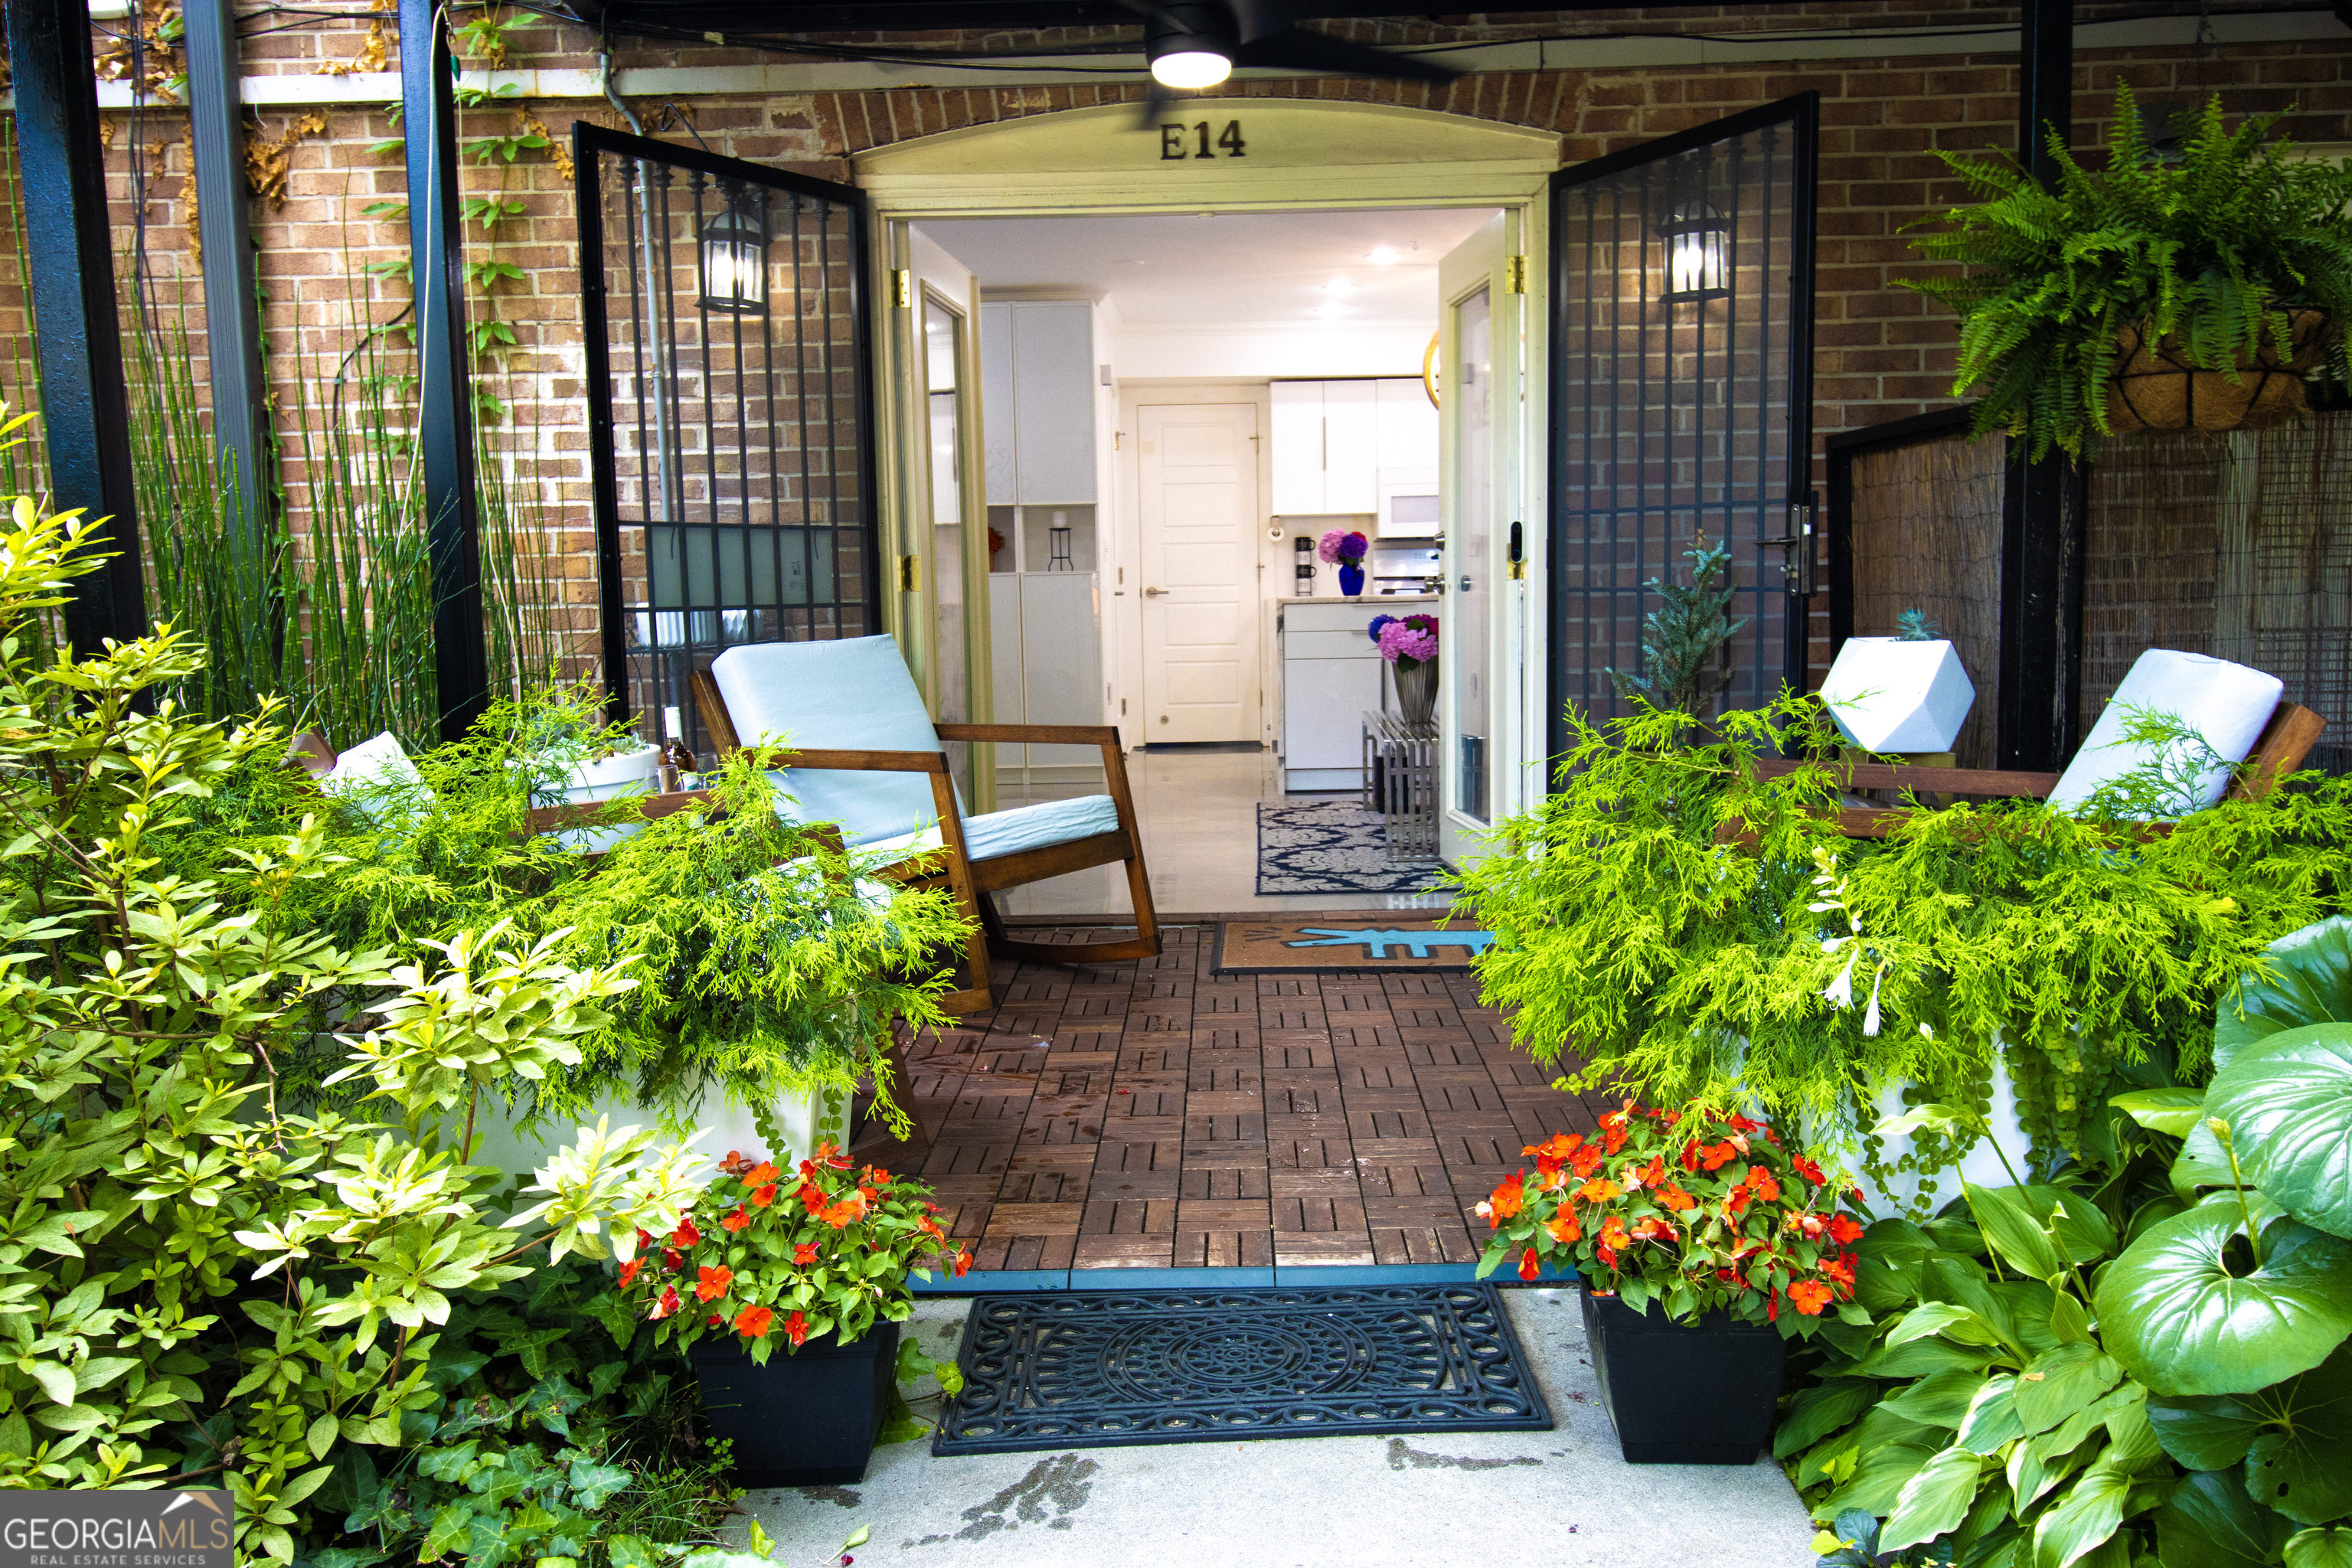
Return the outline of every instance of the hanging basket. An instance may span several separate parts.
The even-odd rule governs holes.
[[[2275,426],[2299,416],[2306,409],[2304,374],[2323,363],[2330,339],[2328,316],[2316,310],[2290,310],[2290,353],[2284,357],[2269,342],[2239,367],[2234,383],[2225,372],[2197,367],[2178,338],[2168,337],[2151,346],[2137,327],[2125,329],[2118,338],[2118,364],[2109,385],[2108,417],[2116,434],[2193,428],[2210,433]]]

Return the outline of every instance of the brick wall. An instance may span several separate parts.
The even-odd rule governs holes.
[[[1937,153],[2013,145],[2017,71],[2013,55],[1844,59],[1782,65],[1476,74],[1442,87],[1330,79],[1240,82],[1224,90],[1255,96],[1400,103],[1560,132],[1569,161],[1587,159],[1804,89],[1823,94],[1815,424],[1818,435],[1902,416],[1949,399],[1954,333],[1950,320],[1893,280],[1920,274],[1903,226],[1964,198]],[[405,281],[370,271],[405,261],[405,224],[368,215],[371,204],[404,199],[400,159],[372,149],[398,132],[384,107],[329,106],[252,116],[265,170],[283,160],[282,184],[254,199],[274,408],[289,448],[289,507],[299,528],[304,479],[295,410],[331,380],[369,324],[394,321],[407,302]],[[467,258],[520,268],[487,295],[516,342],[482,363],[483,383],[509,407],[493,443],[572,563],[570,596],[584,607],[592,581],[572,198],[562,148],[575,118],[616,126],[610,106],[593,100],[482,105],[461,111],[461,140],[545,128],[560,146],[465,169],[465,190],[520,204],[488,233],[469,226]],[[1139,97],[1137,83],[699,97],[636,104],[656,135],[838,180],[852,153],[937,132]],[[2231,47],[2221,57],[2186,49],[2079,52],[2075,70],[2077,144],[2100,135],[2116,80],[2127,80],[2147,98],[2225,92],[2231,112],[2290,110],[2288,131],[2307,142],[2352,142],[2352,32],[2336,42]],[[1693,8],[1334,25],[1367,41],[1496,40],[1572,32],[1712,34],[1822,27],[2011,26],[2015,13],[1934,0],[1826,2],[1800,9]],[[185,114],[162,108],[113,115],[109,168],[124,245],[139,231],[153,297],[201,304],[190,249]],[[245,71],[258,75],[390,68],[398,40],[371,36],[379,22],[354,18],[279,28],[245,38]],[[584,28],[537,21],[507,36],[509,67],[593,69],[593,40]],[[742,48],[624,42],[617,66],[763,64],[778,57]],[[1048,35],[987,34],[962,42],[1011,52],[1121,35],[1062,29]],[[19,293],[13,276],[0,277],[0,333],[22,334]],[[2147,15],[2152,7],[2086,6],[2083,16]]]

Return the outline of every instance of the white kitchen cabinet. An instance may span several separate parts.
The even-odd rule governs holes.
[[[1361,786],[1361,714],[1381,707],[1382,658],[1365,630],[1370,619],[1385,607],[1377,598],[1285,603],[1281,607],[1279,638],[1283,676],[1283,774],[1286,792],[1356,790]]]
[[[1437,463],[1437,424],[1419,381],[1406,378],[1273,383],[1273,513],[1282,516],[1372,514],[1380,510],[1382,470],[1396,468],[1434,470]]]
[[[1093,305],[1085,300],[988,301],[982,307],[982,363],[988,501],[992,505],[1091,504],[1097,500],[1097,366]]]
[[[996,573],[990,575],[993,690],[997,722],[1097,726],[1105,722],[1098,578],[1092,573]],[[1101,755],[1097,747],[999,742],[995,750],[999,779],[1020,773],[1038,782],[1088,782],[1101,777]]]

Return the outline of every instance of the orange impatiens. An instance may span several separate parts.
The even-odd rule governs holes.
[[[1588,1136],[1560,1131],[1522,1151],[1537,1162],[1536,1173],[1512,1172],[1477,1209],[1493,1232],[1480,1266],[1481,1276],[1507,1262],[1524,1280],[1542,1278],[1545,1268],[1575,1269],[1596,1293],[1615,1293],[1638,1309],[1654,1298],[1676,1321],[1719,1310],[1742,1321],[1774,1321],[1786,1332],[1810,1332],[1826,1314],[1854,1312],[1855,1245],[1864,1230],[1814,1161],[1785,1147],[1775,1131],[1745,1115],[1700,1102],[1671,1110],[1645,1108],[1628,1099]]]
[[[845,1343],[862,1337],[878,1321],[903,1321],[912,1310],[909,1273],[938,1267],[960,1274],[970,1267],[970,1255],[950,1239],[929,1190],[918,1181],[855,1163],[828,1142],[790,1173],[776,1163],[730,1152],[715,1177],[667,1237],[639,1237],[640,1255],[620,1271],[617,1287],[635,1312],[653,1321],[657,1341],[690,1343],[706,1334],[731,1332],[757,1361],[765,1361],[781,1342],[796,1348],[811,1338],[830,1335]],[[681,1311],[687,1292],[709,1310]]]

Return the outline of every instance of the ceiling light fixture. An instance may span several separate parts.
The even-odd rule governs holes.
[[[1402,259],[1402,253],[1393,247],[1382,245],[1369,253],[1365,258],[1370,264],[1380,266],[1391,266]]]
[[[1221,5],[1178,2],[1154,7],[1147,14],[1146,51],[1153,79],[1164,87],[1181,89],[1198,89],[1215,86],[1229,79],[1233,67],[1233,56],[1238,47],[1231,16]]]
[[[1313,313],[1319,317],[1327,319],[1337,318],[1344,313],[1344,307],[1336,302],[1329,302],[1318,307]]]

